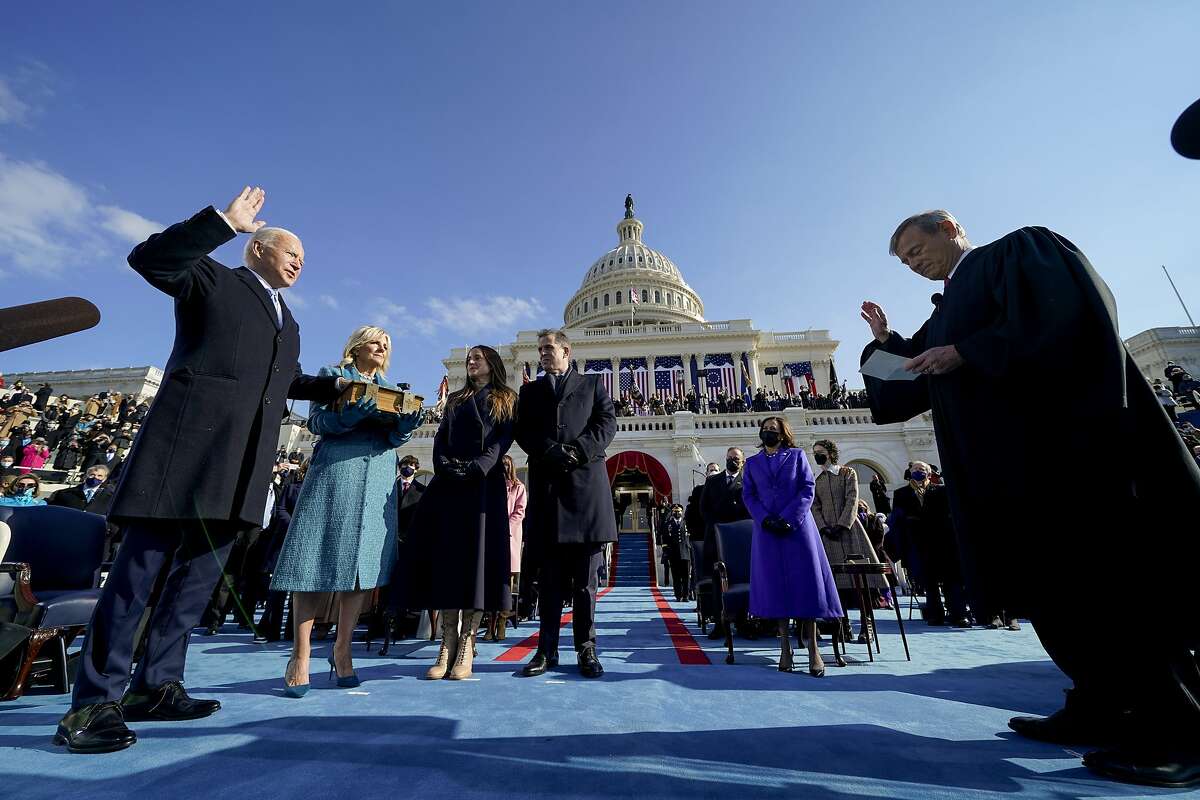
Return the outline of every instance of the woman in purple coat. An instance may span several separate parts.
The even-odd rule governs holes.
[[[834,578],[810,510],[814,495],[815,481],[804,452],[796,446],[789,426],[782,417],[768,417],[760,425],[760,452],[746,460],[743,482],[744,502],[754,521],[751,556],[750,611],[755,617],[778,620],[781,646],[779,671],[792,671],[792,654],[788,625],[791,618],[802,620],[809,653],[809,673],[816,677],[824,677],[824,665],[815,642],[817,619],[840,619],[843,615]]]

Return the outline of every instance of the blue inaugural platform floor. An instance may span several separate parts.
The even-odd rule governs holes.
[[[598,603],[598,642],[606,674],[595,682],[578,677],[566,632],[561,670],[533,680],[514,677],[521,664],[494,660],[536,629],[528,622],[502,643],[480,643],[474,681],[421,681],[436,652],[433,642],[402,642],[385,658],[355,646],[355,663],[363,684],[358,690],[338,690],[320,669],[312,675],[313,690],[300,701],[282,697],[281,678],[288,656],[288,644],[257,644],[230,625],[217,637],[192,639],[187,678],[189,692],[222,700],[222,712],[194,723],[139,723],[139,744],[124,752],[99,756],[70,755],[49,740],[66,707],[63,696],[33,695],[0,706],[0,796],[8,798],[329,798],[465,797],[637,798],[944,798],[1198,796],[1200,792],[1153,790],[1099,781],[1083,768],[1075,751],[1018,739],[1005,726],[1012,714],[1045,714],[1059,707],[1066,681],[1046,658],[1029,626],[1020,632],[931,628],[916,620],[907,628],[914,661],[906,663],[894,616],[879,615],[882,654],[869,664],[864,646],[850,645],[851,665],[835,668],[826,641],[827,677],[778,673],[776,640],[736,641],[737,664],[725,665],[723,648],[700,634],[688,604],[670,603],[712,663],[683,665],[676,648],[691,644],[686,635],[671,635],[649,583],[645,537],[626,537],[620,543],[616,586]],[[324,661],[329,642],[314,644],[314,669]]]

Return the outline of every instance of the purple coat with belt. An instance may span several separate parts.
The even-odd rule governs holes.
[[[761,618],[835,619],[843,616],[835,581],[810,510],[814,495],[815,481],[803,449],[781,449],[772,455],[763,450],[746,460],[743,482],[743,499],[754,521],[751,558],[750,613]],[[783,535],[764,531],[762,521],[774,514],[792,524],[792,531]]]

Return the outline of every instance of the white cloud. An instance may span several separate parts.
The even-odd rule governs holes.
[[[340,305],[338,301],[333,295],[323,294],[318,297],[319,303],[333,310],[340,310]]]
[[[426,314],[412,313],[404,306],[383,298],[377,298],[369,308],[373,323],[386,328],[394,329],[402,327],[429,335],[440,330],[454,333],[467,334],[510,329],[518,322],[537,318],[545,313],[545,307],[536,298],[519,298],[507,296],[496,296],[484,298],[433,298],[425,302]]]
[[[0,77],[0,124],[24,124],[28,118],[30,111],[30,106],[19,98],[13,90],[7,79]]]
[[[118,243],[123,247],[165,227],[133,212],[111,205],[95,205],[85,189],[41,162],[14,160],[0,153],[0,269],[8,265],[20,273],[36,275],[57,275],[69,266],[95,261],[111,254]]]
[[[0,77],[0,125],[8,124],[26,126],[40,112],[43,102],[53,95],[53,74],[47,65],[35,60],[27,60],[22,63],[9,75]]]
[[[100,223],[103,228],[131,243],[135,244],[146,240],[151,234],[161,232],[166,226],[148,219],[130,211],[113,206],[100,206],[96,209],[100,214]]]
[[[299,294],[292,289],[283,290],[284,300],[290,308],[302,310],[309,307],[308,300],[303,296]]]

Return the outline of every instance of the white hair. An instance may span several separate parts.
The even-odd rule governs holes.
[[[251,235],[244,248],[243,259],[244,263],[248,265],[251,259],[253,252],[253,245],[257,242],[261,242],[264,244],[273,244],[282,238],[290,236],[300,242],[300,238],[290,231],[283,228],[275,227],[263,227]]]
[[[942,222],[951,222],[955,228],[955,238],[961,239],[966,243],[965,231],[952,214],[946,210],[938,209],[923,212],[910,216],[900,223],[891,237],[889,244],[889,255],[897,255],[898,240],[905,230],[911,226],[915,225],[926,234],[932,234],[940,228]]]

